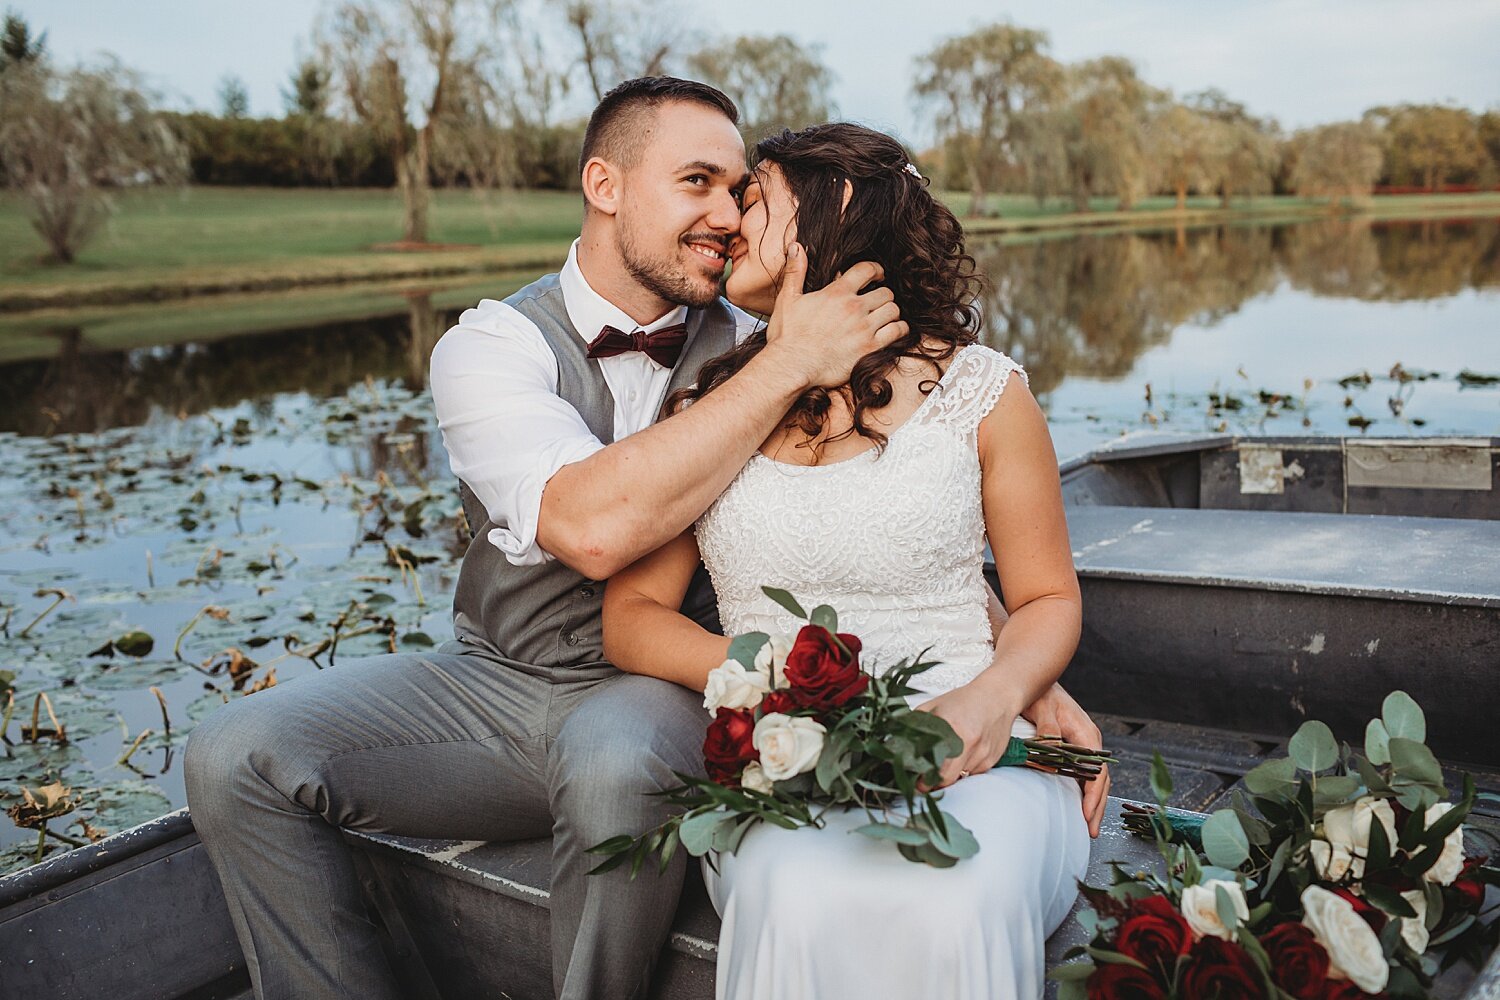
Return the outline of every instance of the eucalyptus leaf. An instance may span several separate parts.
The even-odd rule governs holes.
[[[754,670],[756,658],[763,646],[771,640],[766,632],[751,632],[735,636],[730,643],[726,658],[737,661],[747,670]]]
[[[1249,859],[1249,841],[1238,816],[1232,809],[1220,809],[1211,814],[1202,829],[1204,851],[1213,863],[1228,869],[1236,869]]]
[[[1245,785],[1254,795],[1284,798],[1290,797],[1296,787],[1295,764],[1290,758],[1279,758],[1261,763],[1246,774],[1244,778]]]
[[[1216,914],[1225,928],[1232,930],[1240,924],[1240,918],[1231,896],[1223,885],[1216,885],[1214,889]]]
[[[861,834],[872,839],[889,841],[902,844],[917,845],[927,843],[929,839],[927,832],[884,822],[875,822],[856,828],[853,833]]]
[[[723,810],[715,809],[690,816],[683,821],[679,829],[679,836],[685,849],[694,856],[700,857],[708,852],[712,847],[716,832],[720,825],[734,820],[734,815]]]
[[[1316,720],[1308,720],[1301,725],[1289,742],[1290,759],[1300,768],[1311,773],[1317,773],[1330,767],[1338,760],[1338,746],[1332,732],[1326,724]]]
[[[1394,738],[1399,737],[1420,743],[1425,742],[1426,732],[1425,716],[1419,705],[1405,691],[1396,690],[1387,695],[1382,705],[1381,719],[1390,737]]]
[[[838,629],[838,621],[837,614],[834,608],[828,605],[820,605],[811,612],[810,619],[811,623],[822,627],[831,633],[836,633]]]
[[[1391,763],[1394,770],[1393,783],[1414,782],[1431,785],[1439,790],[1443,790],[1443,780],[1441,767],[1429,748],[1425,744],[1405,738],[1393,736],[1389,742]]]
[[[1378,766],[1389,763],[1388,741],[1389,733],[1381,719],[1371,719],[1368,723],[1366,729],[1364,750],[1366,755],[1371,763]]]
[[[951,816],[947,816],[944,833],[934,829],[931,834],[931,841],[934,847],[946,854],[958,859],[970,858],[979,851],[979,845],[972,833]]]

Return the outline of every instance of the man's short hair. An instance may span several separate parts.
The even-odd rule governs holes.
[[[721,91],[704,83],[667,76],[656,76],[627,80],[609,91],[591,114],[584,136],[579,162],[579,174],[590,159],[597,156],[626,169],[634,167],[641,159],[647,132],[645,119],[665,103],[681,101],[697,103],[721,112],[732,124],[739,125],[739,112],[733,101]]]

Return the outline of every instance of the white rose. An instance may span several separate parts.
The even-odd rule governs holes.
[[[788,637],[778,634],[772,634],[768,642],[762,645],[755,659],[755,669],[771,678],[771,689],[782,690],[791,686],[785,677],[785,666],[792,644]]]
[[[1423,879],[1445,885],[1451,884],[1461,872],[1464,862],[1463,825],[1459,824],[1445,839],[1441,853],[1437,861],[1424,874]],[[1425,826],[1430,827],[1442,816],[1452,808],[1452,803],[1435,803],[1427,809],[1424,818]]]
[[[1317,873],[1320,878],[1333,882],[1339,881],[1355,867],[1359,869],[1355,874],[1355,878],[1362,877],[1363,859],[1355,858],[1342,848],[1332,846],[1326,841],[1314,839],[1309,843],[1309,850]]]
[[[709,673],[705,689],[704,707],[713,715],[719,707],[734,709],[751,709],[758,705],[770,688],[770,679],[768,674],[748,670],[737,660],[727,659],[721,665]]]
[[[1388,845],[1394,845],[1397,839],[1394,812],[1388,800],[1365,795],[1352,804],[1331,810],[1323,817],[1324,836],[1335,850],[1341,849],[1353,857],[1363,859],[1368,855],[1369,838],[1372,822],[1378,819],[1385,831]],[[1354,873],[1356,878],[1362,877],[1362,862]]]
[[[1329,954],[1331,978],[1348,979],[1366,993],[1378,993],[1386,987],[1389,974],[1389,965],[1383,953],[1379,939],[1368,923],[1358,915],[1347,900],[1319,886],[1308,886],[1300,896],[1304,911],[1303,923]]]
[[[766,777],[773,781],[784,780],[814,769],[823,747],[826,727],[809,718],[788,716],[781,713],[770,713],[756,723],[751,741],[760,754],[760,762]]]
[[[743,788],[753,791],[769,794],[773,791],[773,783],[766,775],[762,766],[759,762],[751,762],[745,768],[741,776],[741,784]]]
[[[1216,887],[1223,887],[1230,897],[1239,923],[1248,920],[1248,906],[1242,888],[1237,882],[1228,880],[1210,880],[1198,885],[1184,887],[1182,895],[1181,910],[1193,933],[1195,938],[1211,935],[1228,940],[1233,940],[1234,931],[1223,924],[1218,914]]]
[[[1409,890],[1400,894],[1415,910],[1415,917],[1402,918],[1401,933],[1403,940],[1419,955],[1423,954],[1428,946],[1430,935],[1425,923],[1427,909],[1425,892],[1421,890]]]

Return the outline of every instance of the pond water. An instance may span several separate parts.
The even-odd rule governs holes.
[[[449,599],[466,533],[423,383],[430,347],[463,305],[513,291],[526,277],[505,274],[494,279],[40,313],[0,318],[0,693],[11,686],[0,773],[0,871],[31,864],[39,839],[22,788],[51,803],[46,852],[150,819],[183,803],[180,751],[194,721],[228,699],[348,657],[423,646],[450,636]],[[1136,429],[1384,436],[1423,434],[1500,435],[1500,218],[1370,224],[1344,221],[1006,240],[971,247],[989,285],[984,300],[988,342],[1024,363],[1063,457]]]

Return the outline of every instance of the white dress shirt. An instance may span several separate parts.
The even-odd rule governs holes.
[[[583,460],[606,446],[594,436],[574,406],[557,395],[559,373],[556,356],[535,324],[510,305],[485,298],[465,312],[437,343],[431,356],[430,385],[442,437],[453,473],[469,485],[495,525],[487,537],[515,565],[535,565],[555,558],[535,542],[541,499],[546,482],[563,466]],[[663,403],[672,369],[657,364],[641,351],[631,351],[598,361],[614,400],[613,432],[617,441],[652,424]],[[687,308],[681,305],[643,328],[589,286],[578,265],[576,239],[558,276],[568,318],[586,344],[608,325],[625,332],[641,329],[648,333],[684,321]],[[736,343],[757,327],[757,319],[732,306],[737,323]]]

